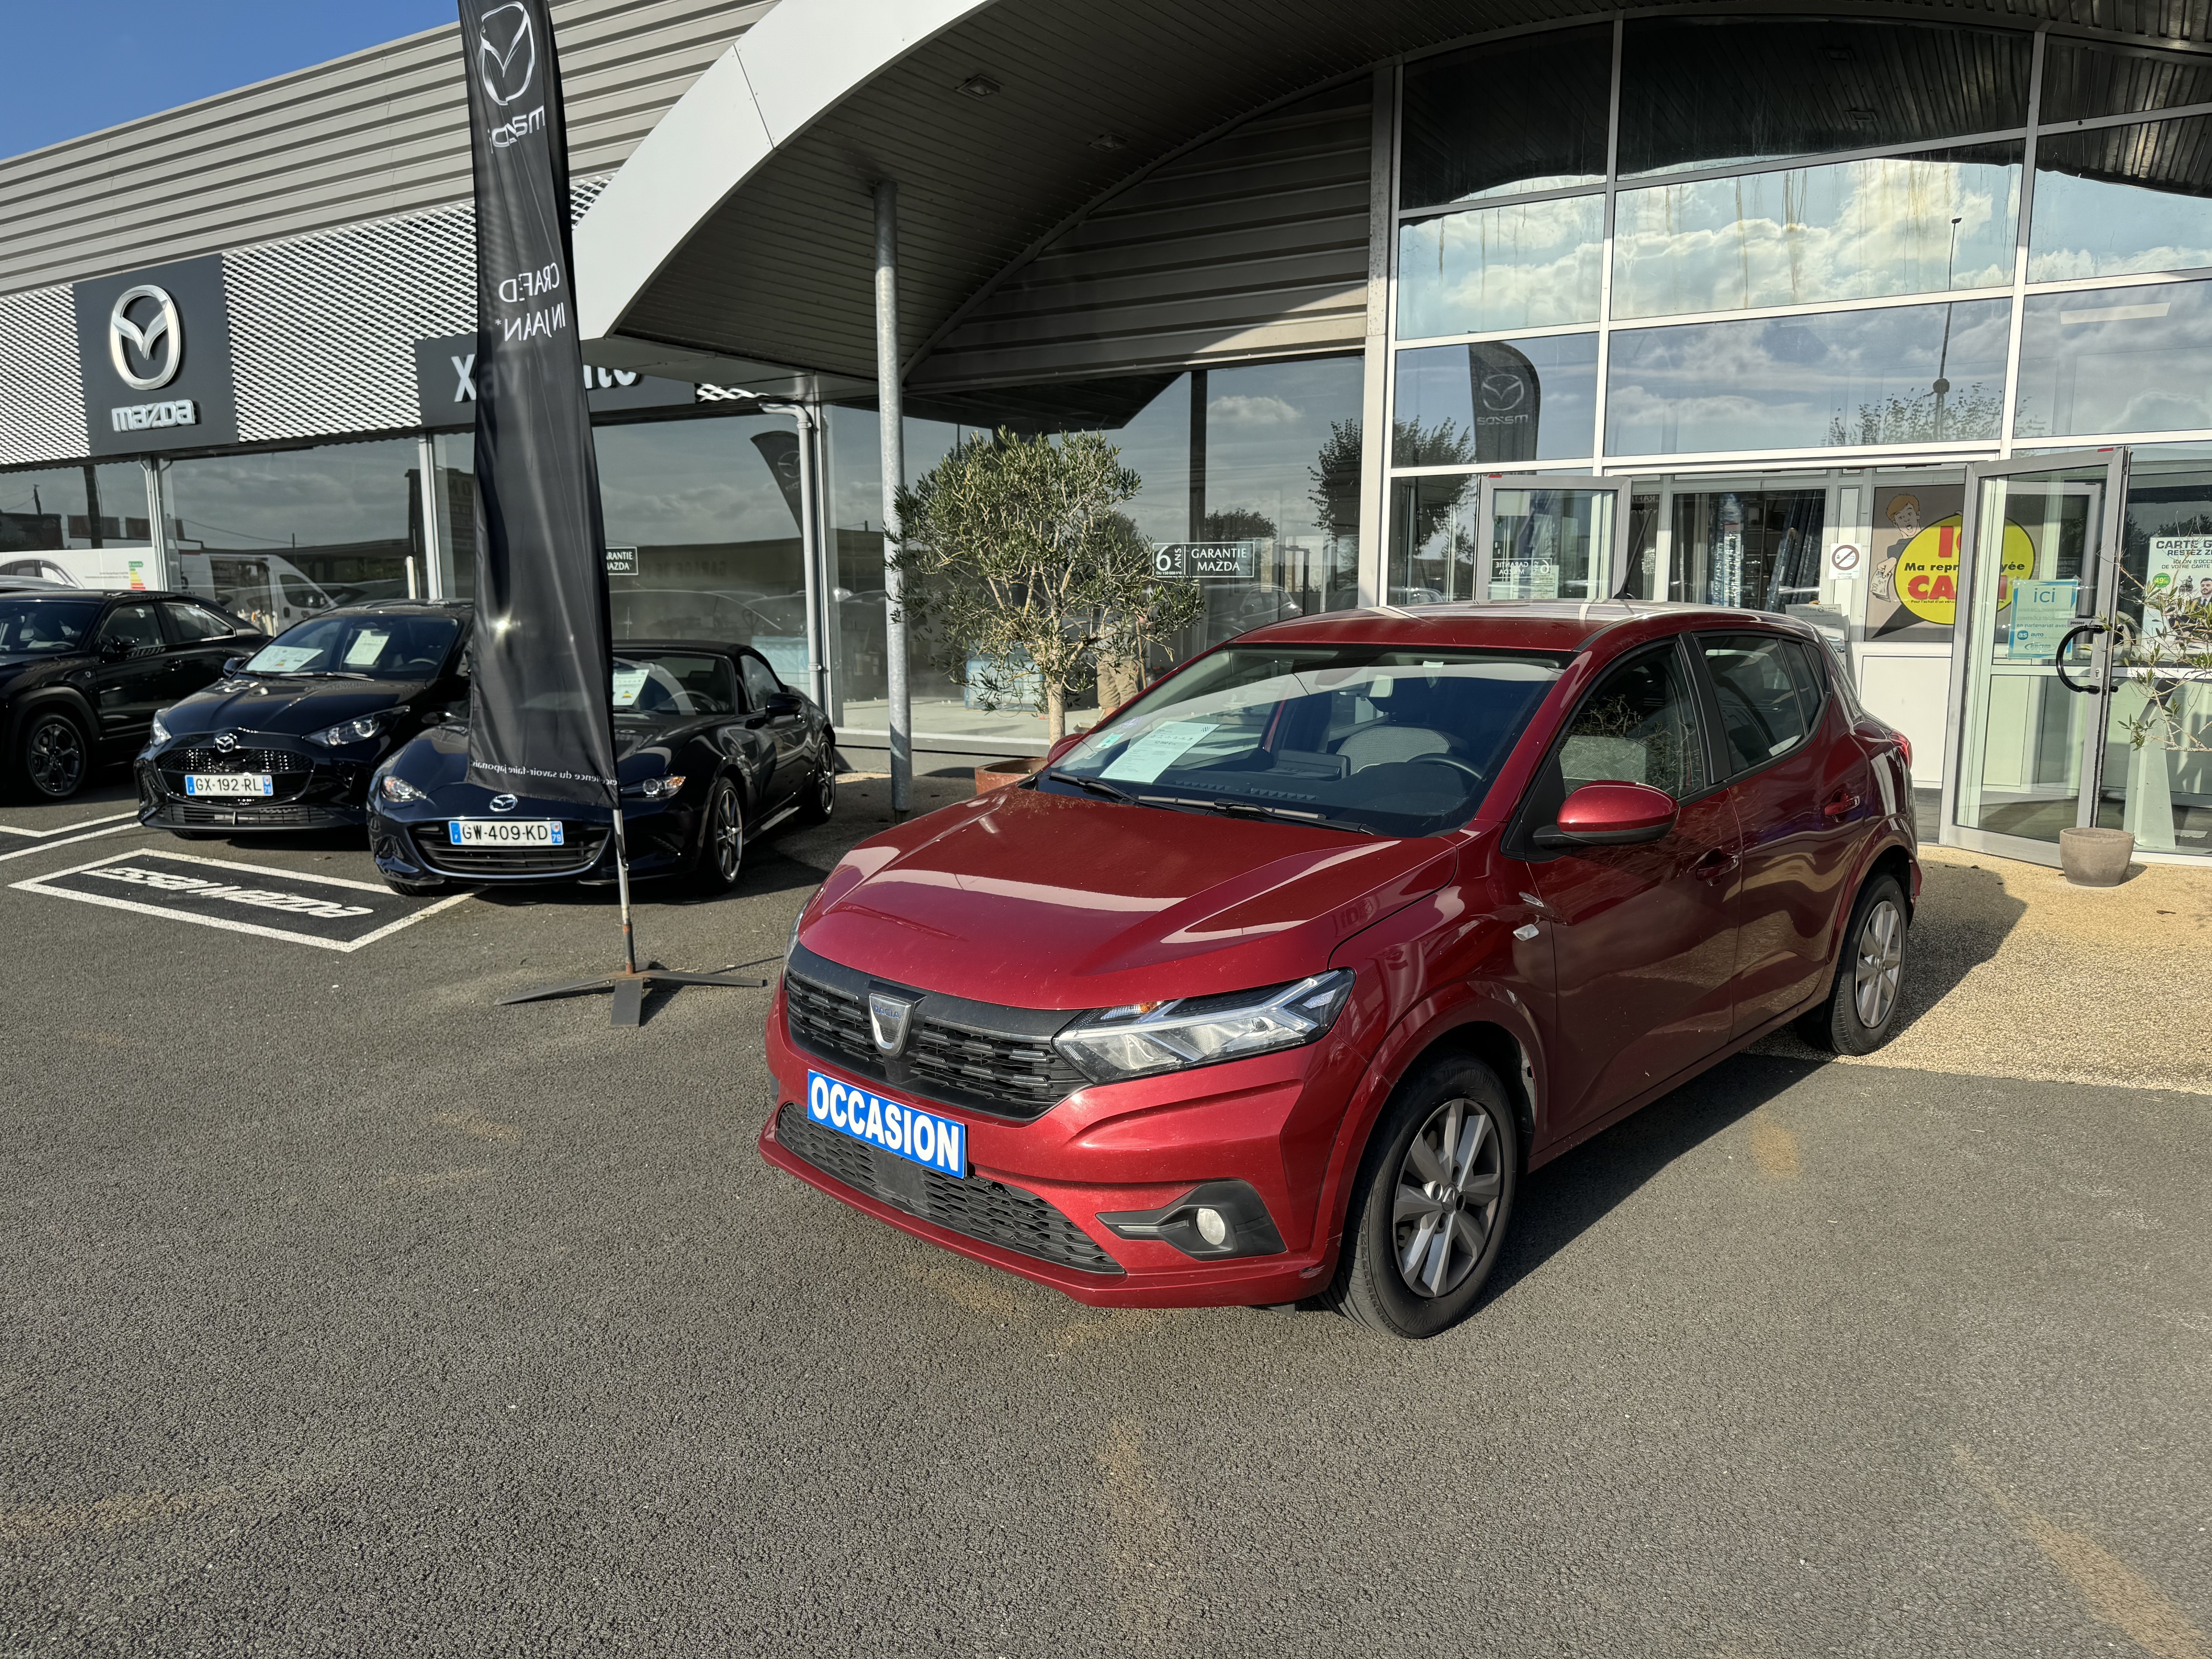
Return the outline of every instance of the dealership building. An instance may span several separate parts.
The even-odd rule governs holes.
[[[1178,655],[1276,618],[1350,606],[1508,597],[1711,601],[1801,617],[1829,636],[1865,704],[1907,732],[1947,842],[2053,863],[2061,826],[2124,826],[2149,857],[2212,853],[2212,698],[2185,684],[2145,743],[2142,693],[2077,696],[2051,659],[2076,616],[2156,634],[2155,594],[2212,592],[2212,9],[2056,3],[1589,8],[1568,0],[1273,0],[1078,7],[1038,0],[573,0],[555,6],[568,112],[577,243],[574,307],[595,416],[617,632],[748,640],[828,707],[854,756],[884,744],[888,720],[878,325],[895,325],[908,480],[975,432],[1104,431],[1143,480],[1128,516],[1205,603]],[[0,568],[192,586],[272,624],[368,594],[467,595],[472,582],[473,220],[461,48],[450,27],[0,163]],[[1035,713],[981,707],[937,641],[913,641],[917,763],[1042,750]],[[884,185],[895,185],[896,258],[878,259]]]

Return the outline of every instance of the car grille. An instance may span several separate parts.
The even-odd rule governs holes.
[[[611,833],[608,827],[571,823],[565,825],[566,843],[558,847],[529,848],[454,847],[448,842],[443,824],[413,829],[412,836],[419,860],[434,872],[458,876],[558,876],[582,874],[597,861]]]
[[[787,1103],[778,1112],[775,1140],[811,1166],[845,1185],[934,1225],[1034,1258],[1087,1273],[1119,1275],[1124,1272],[1100,1246],[1063,1213],[1032,1193],[975,1176],[957,1180],[814,1124],[803,1109]]]
[[[270,776],[272,794],[267,797],[224,797],[227,804],[235,805],[298,796],[308,787],[316,764],[312,757],[294,750],[263,748],[239,748],[225,750],[208,746],[171,750],[159,757],[157,765],[167,793],[187,801],[199,799],[187,795],[185,780],[188,774],[265,774]]]
[[[874,1046],[860,994],[787,971],[786,978],[788,1032],[794,1044],[875,1079],[913,1086],[939,1098],[1027,1121],[1043,1114],[1088,1082],[1046,1038],[993,1032],[929,1016],[926,1003],[914,1018],[900,1069],[904,1074],[894,1077]]]
[[[328,806],[270,805],[261,800],[249,799],[221,805],[204,805],[194,800],[177,801],[163,810],[184,826],[232,827],[259,829],[282,826],[319,827],[333,823],[333,810]]]

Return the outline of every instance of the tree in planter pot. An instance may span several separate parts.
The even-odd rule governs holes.
[[[1148,649],[1189,623],[1201,607],[1195,583],[1156,577],[1152,549],[1121,507],[1142,489],[1139,474],[1120,463],[1118,448],[1092,432],[1025,439],[1004,428],[994,436],[964,441],[897,500],[902,527],[895,562],[902,575],[903,618],[935,641],[939,665],[987,708],[1030,708],[1043,714],[1051,742],[1065,735],[1067,691],[1090,672],[1134,691]]]

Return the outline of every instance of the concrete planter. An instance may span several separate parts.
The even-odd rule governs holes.
[[[975,789],[979,794],[997,788],[1016,784],[1043,769],[1044,762],[1042,757],[1024,757],[1004,761],[975,769]]]
[[[2070,884],[2094,887],[2118,886],[2127,874],[2135,846],[2134,834],[2123,830],[2101,828],[2076,828],[2060,830],[2061,869]]]

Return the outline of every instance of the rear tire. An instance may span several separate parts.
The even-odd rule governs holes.
[[[1490,1067],[1468,1056],[1445,1054],[1422,1065],[1401,1084],[1375,1127],[1355,1181],[1337,1275],[1323,1300],[1338,1311],[1382,1334],[1418,1340],[1449,1329],[1470,1310],[1495,1262],[1510,1221],[1522,1165],[1517,1122],[1504,1086]]]
[[[1804,1042],[1825,1051],[1849,1055],[1868,1054],[1884,1045],[1894,1033],[1901,995],[1909,933],[1908,912],[1903,888],[1894,877],[1884,873],[1869,881],[1860,895],[1841,939],[1835,976],[1826,1002],[1798,1019],[1796,1029]]]
[[[716,782],[702,812],[699,847],[696,854],[691,881],[694,891],[710,896],[726,893],[734,886],[742,872],[745,846],[745,828],[741,799],[735,781],[726,776]]]
[[[19,793],[30,801],[58,801],[71,798],[80,791],[92,769],[92,745],[76,720],[58,709],[34,712],[21,727],[14,759]]]
[[[827,823],[833,817],[836,807],[837,775],[834,762],[825,762],[817,776],[805,786],[799,811],[796,815],[797,823],[810,827]]]

